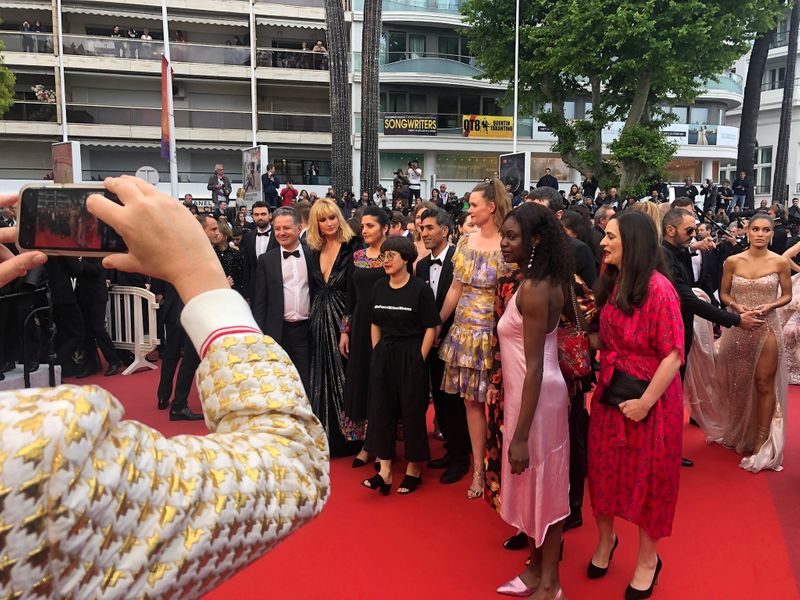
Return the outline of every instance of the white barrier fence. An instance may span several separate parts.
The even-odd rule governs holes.
[[[134,361],[124,370],[123,375],[128,375],[143,367],[157,370],[157,366],[149,362],[145,358],[147,354],[156,348],[159,343],[157,335],[157,323],[156,312],[159,307],[156,302],[155,295],[148,290],[136,287],[122,286],[113,286],[109,291],[109,301],[107,307],[107,322],[112,341],[116,348],[131,351],[134,355]]]

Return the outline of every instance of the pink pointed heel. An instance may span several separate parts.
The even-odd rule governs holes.
[[[519,576],[518,576],[497,588],[497,593],[509,596],[520,597],[527,597],[536,592],[537,587],[528,587]]]

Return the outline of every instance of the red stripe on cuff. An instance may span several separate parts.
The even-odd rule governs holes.
[[[220,338],[229,335],[239,335],[252,334],[261,337],[263,333],[259,330],[251,327],[243,326],[234,326],[219,329],[212,332],[209,335],[201,346],[200,353],[201,360],[205,356],[211,344]]]

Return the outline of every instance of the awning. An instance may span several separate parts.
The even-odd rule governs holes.
[[[50,5],[43,5],[39,2],[11,1],[13,2],[2,2],[2,8],[5,9],[36,10],[40,10],[50,12],[52,10]]]
[[[69,5],[63,5],[63,11],[69,13],[103,16],[110,17],[114,19],[139,19],[161,21],[161,14],[154,12],[144,12],[114,9],[108,9],[91,6]],[[168,21],[172,22],[214,25],[237,27],[247,27],[249,23],[247,18],[238,18],[221,15],[207,14],[202,16],[198,15],[184,15],[173,11],[168,13]]]
[[[316,21],[293,19],[286,19],[262,17],[256,17],[257,24],[261,25],[279,27],[300,28],[324,30],[326,27],[325,21]]]
[[[108,140],[86,139],[80,141],[81,145],[86,147],[117,148],[122,148],[153,149],[160,148],[160,143],[158,142],[131,140]],[[225,145],[212,142],[207,143],[188,141],[182,143],[179,139],[176,143],[177,149],[188,150],[232,151],[239,151],[250,147],[250,144],[230,145]]]

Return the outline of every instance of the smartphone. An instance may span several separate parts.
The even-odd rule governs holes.
[[[100,184],[53,184],[49,185],[27,185],[20,190],[17,245],[21,251],[38,250],[50,255],[100,257],[115,253],[128,252],[123,239],[114,229],[90,213],[86,206],[87,198],[93,194],[99,194],[119,204],[119,199]]]

